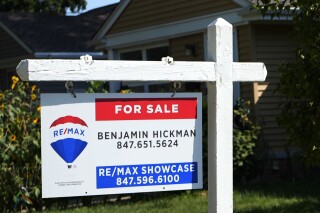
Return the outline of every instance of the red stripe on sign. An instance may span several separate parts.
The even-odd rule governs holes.
[[[147,120],[170,119],[193,119],[197,118],[197,98],[122,98],[124,99],[119,98],[113,99],[104,98],[102,99],[96,99],[95,103],[96,111],[96,121],[115,120]]]
[[[83,126],[87,126],[87,124],[81,119],[77,117],[71,116],[63,116],[65,117],[61,117],[57,119],[51,124],[50,128],[51,128],[58,125],[68,123],[79,124]]]

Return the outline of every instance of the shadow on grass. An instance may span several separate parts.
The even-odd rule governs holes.
[[[254,207],[249,210],[236,210],[233,212],[238,213],[319,213],[320,211],[320,206],[319,201],[303,201],[298,203],[290,204],[280,204],[279,206],[275,206],[261,207]]]
[[[235,187],[235,207],[234,212],[237,213],[279,213],[320,213],[320,180],[318,179],[316,180],[307,181],[287,182],[281,182],[270,184],[255,185]]]

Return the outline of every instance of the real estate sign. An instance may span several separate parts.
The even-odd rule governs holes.
[[[42,194],[43,198],[111,194],[159,191],[202,188],[202,95],[198,93],[178,93],[173,97],[170,93],[138,94],[78,94],[75,99],[69,94],[41,94],[42,180]]]

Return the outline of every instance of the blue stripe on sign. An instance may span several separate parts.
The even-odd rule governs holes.
[[[133,165],[107,166],[102,166],[96,167],[96,173],[97,189],[106,188],[127,187],[160,185],[179,184],[198,183],[198,166],[197,162],[185,162],[183,163],[177,163],[155,164]]]

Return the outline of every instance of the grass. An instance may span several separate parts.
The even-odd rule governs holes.
[[[246,186],[235,187],[234,192],[234,212],[237,213],[283,213],[320,213],[320,180],[316,180],[312,181],[282,182],[270,184],[258,184]],[[162,194],[156,193],[152,194],[152,197],[144,197],[140,195],[135,195],[138,197],[128,201],[120,201],[114,204],[99,205],[92,207],[84,207],[69,209],[61,211],[50,210],[48,213],[101,213],[105,212],[110,213],[122,213],[126,212],[143,213],[203,213],[207,212],[207,191],[179,192],[175,192]]]
[[[187,192],[179,193],[173,192],[175,193],[167,193],[167,196],[159,195],[159,194],[150,199],[142,198],[144,199],[133,201],[129,201],[125,202],[121,201],[115,204],[100,205],[95,207],[83,207],[74,209],[70,209],[61,211],[50,211],[47,213],[105,213],[126,213],[130,212],[139,213],[180,213],[195,212],[199,213],[203,212],[207,212],[207,192],[194,192],[196,193]]]
[[[235,190],[234,195],[234,212],[241,213],[252,213],[256,212],[261,213],[272,213],[276,212],[283,213],[289,212],[290,213],[320,213],[320,180],[313,180],[311,181],[281,182],[270,184],[256,185],[248,187],[240,187]]]

